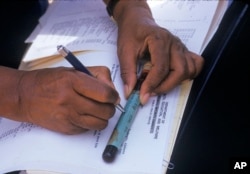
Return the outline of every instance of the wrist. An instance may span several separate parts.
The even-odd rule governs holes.
[[[127,18],[134,15],[137,15],[133,17],[135,18],[146,15],[152,17],[152,15],[149,7],[146,1],[144,0],[109,0],[111,1],[107,2],[107,12],[110,16],[112,18],[118,23],[123,22]]]
[[[7,118],[18,121],[25,121],[23,114],[21,113],[20,106],[19,88],[20,88],[19,84],[21,77],[22,79],[23,72],[15,69],[0,66],[1,81],[0,88],[0,94],[1,98],[0,103],[0,115]]]

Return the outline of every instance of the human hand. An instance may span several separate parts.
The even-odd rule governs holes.
[[[22,72],[23,74],[19,84],[18,92],[19,98],[19,114],[23,116],[26,121],[36,124],[48,129],[68,134],[75,134],[83,132],[90,129],[91,130],[95,129],[99,130],[104,128],[108,125],[108,120],[112,117],[115,111],[115,104],[119,103],[119,97],[111,80],[108,68],[104,67],[88,67],[94,77],[89,76],[83,73],[70,68],[60,68],[51,68],[39,70]]]
[[[202,69],[204,62],[202,57],[188,50],[178,37],[175,36],[165,29],[157,25],[152,17],[149,8],[144,1],[139,1],[136,3],[126,3],[126,1],[119,1],[116,8],[116,19],[118,26],[118,55],[121,67],[121,75],[125,85],[125,93],[127,97],[130,94],[136,82],[136,66],[139,58],[143,58],[146,53],[149,53],[151,58],[152,68],[141,87],[140,94],[140,99],[142,104],[145,104],[148,100],[150,96],[165,93],[171,90],[185,80],[194,78],[199,74]]]

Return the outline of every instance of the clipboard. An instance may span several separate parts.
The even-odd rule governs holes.
[[[199,128],[204,126],[204,121],[210,120],[205,118],[203,122],[198,120],[198,119],[204,115],[197,115],[197,113],[202,114],[201,112],[200,103],[204,103],[203,99],[207,90],[207,86],[210,86],[210,80],[213,80],[215,74],[221,66],[221,62],[226,60],[227,56],[230,56],[231,51],[239,41],[242,45],[242,36],[250,39],[250,33],[248,33],[250,26],[250,10],[249,3],[235,0],[227,10],[215,34],[202,54],[205,60],[205,65],[203,70],[199,76],[194,80],[188,100],[185,108],[183,117],[171,158],[171,162],[173,162],[178,169],[170,170],[166,173],[170,174],[180,170],[184,171],[188,170],[192,171],[203,170],[205,171],[209,168],[204,168],[204,166],[211,166],[210,171],[213,169],[211,164],[217,165],[224,165],[220,169],[216,169],[216,171],[227,168],[229,171],[229,162],[231,161],[218,161],[223,158],[218,158],[217,161],[210,158],[216,154],[215,150],[220,150],[214,148],[219,148],[220,145],[225,145],[227,142],[216,145],[216,142],[210,142],[215,146],[210,148],[203,154],[198,155],[204,148],[209,148],[209,144],[199,150],[199,145],[203,145],[214,139],[208,136],[209,140],[202,143],[196,143],[206,139],[207,134],[199,140],[194,139],[203,135],[199,133],[193,136],[192,132],[198,130],[190,128],[195,124],[203,123]],[[200,165],[194,162],[201,160],[202,156],[210,153],[214,153],[208,157],[204,156],[204,161],[200,161],[200,164],[204,163],[204,165],[198,166]],[[202,132],[209,131],[209,126],[212,126],[211,121]],[[192,155],[194,155],[192,162],[187,162],[184,160],[192,158]],[[229,152],[232,147],[224,150],[222,153]],[[216,125],[218,130],[218,124],[222,124],[223,120]],[[242,67],[246,68],[250,64],[247,64]],[[192,168],[197,164],[197,169]],[[245,45],[244,50],[249,49]],[[188,145],[192,145],[193,146],[189,149]],[[207,164],[208,160],[212,163]],[[189,140],[191,142],[184,143]],[[228,157],[223,157],[224,160]],[[236,122],[240,124],[240,121]],[[230,153],[231,155],[236,153]],[[196,153],[197,157],[194,157]],[[245,150],[240,150],[241,152]],[[201,108],[207,107],[205,106]],[[223,140],[228,138],[224,138]],[[221,162],[221,164],[217,163]]]
[[[223,56],[224,52],[228,50],[232,46],[238,35],[243,24],[244,24],[244,20],[248,17],[247,12],[249,9],[249,4],[239,1],[233,1],[231,5],[228,8],[216,32],[206,48],[203,51],[202,55],[205,60],[205,64],[203,69],[200,75],[194,80],[189,96],[184,112],[182,121],[178,135],[177,134],[176,144],[178,144],[184,133],[186,127],[189,123],[189,121],[193,113],[196,108],[200,98],[203,93],[206,86],[209,80],[221,57]]]

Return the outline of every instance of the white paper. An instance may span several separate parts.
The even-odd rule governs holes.
[[[67,46],[71,51],[94,50],[116,50],[117,28],[116,24],[111,21],[106,12],[104,2],[95,3],[99,1],[94,1],[97,10],[85,10],[83,5],[84,16],[82,13],[71,13],[68,15],[54,16],[48,22],[44,23],[39,35],[35,39],[31,47],[28,51],[23,60],[25,62],[57,54],[56,45],[61,44]],[[160,1],[149,1],[152,10],[153,16],[159,25],[167,29],[180,38],[185,45],[192,51],[197,53],[201,53],[201,47],[205,39],[219,2],[220,1],[183,1],[164,0]],[[61,11],[57,7],[63,8],[63,6],[57,5],[54,10],[59,12]],[[77,6],[81,6],[78,3],[82,1],[77,1]],[[209,11],[205,10],[209,9]]]
[[[156,97],[150,99],[149,103],[139,109],[137,116],[130,131],[127,141],[125,141],[120,153],[112,164],[108,164],[103,161],[101,156],[111,133],[120,115],[120,111],[116,111],[114,117],[110,120],[109,125],[104,131],[91,131],[78,135],[69,136],[50,131],[29,123],[20,123],[5,119],[0,119],[0,154],[5,160],[1,161],[0,170],[1,173],[13,170],[20,170],[31,169],[74,173],[76,174],[85,173],[81,171],[88,171],[88,174],[94,173],[103,174],[122,173],[126,174],[131,173],[161,173],[166,143],[169,138],[175,114],[178,98],[180,88],[178,87],[168,94]],[[121,97],[121,103],[124,107],[126,101],[124,96],[118,60],[114,53],[107,52],[89,52],[77,55],[82,62],[87,66],[100,65],[105,65],[111,70],[114,83]],[[51,66],[67,66],[71,67],[71,65],[63,59],[62,61]]]

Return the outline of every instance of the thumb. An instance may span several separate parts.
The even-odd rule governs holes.
[[[133,89],[136,83],[137,77],[137,60],[135,55],[133,54],[129,54],[129,51],[127,51],[127,53],[124,52],[119,55],[120,65],[121,77],[124,83],[124,89],[126,99],[129,96]]]

